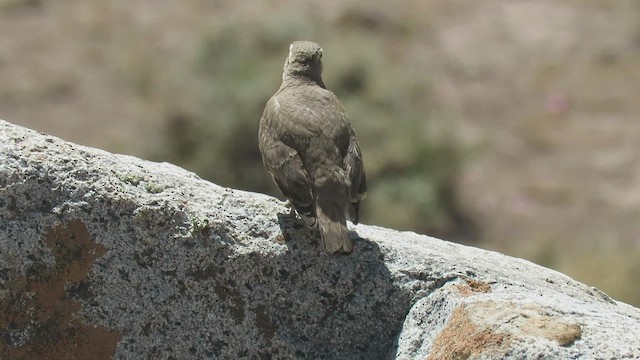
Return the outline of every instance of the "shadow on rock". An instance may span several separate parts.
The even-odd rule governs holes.
[[[361,359],[373,359],[386,358],[393,350],[397,335],[409,306],[409,296],[395,287],[377,244],[361,238],[355,238],[354,251],[349,255],[326,255],[320,248],[319,233],[308,228],[288,214],[278,214],[279,222],[289,251],[271,256],[255,253],[247,254],[235,259],[233,266],[241,267],[244,271],[228,271],[224,274],[244,274],[240,277],[226,279],[222,284],[227,290],[238,289],[236,302],[242,300],[245,313],[241,321],[255,322],[254,341],[261,343],[256,347],[265,349],[263,355],[302,358]]]

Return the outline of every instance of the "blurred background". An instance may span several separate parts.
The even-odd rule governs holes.
[[[256,142],[258,122],[265,103],[280,85],[281,71],[290,41],[311,39],[323,45],[325,84],[343,100],[359,136],[369,182],[369,197],[364,203],[362,222],[422,233],[522,257],[563,272],[630,304],[640,305],[640,163],[640,0],[517,0],[457,1],[426,0],[404,1],[326,0],[322,1],[110,0],[0,0],[0,118],[82,144],[153,160],[173,162],[223,186],[280,195],[263,168]]]

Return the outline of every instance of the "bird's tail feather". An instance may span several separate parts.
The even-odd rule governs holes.
[[[324,248],[327,253],[345,252],[350,253],[353,248],[353,242],[349,236],[346,224],[345,207],[340,200],[347,197],[339,196],[334,193],[324,193],[320,190],[318,194],[316,205],[316,213],[318,226],[321,236],[322,243]]]
[[[328,253],[344,252],[349,253],[353,250],[353,243],[348,235],[348,231],[346,225],[339,222],[330,220],[325,214],[321,214],[319,213],[317,218],[318,220],[318,224],[324,249]]]

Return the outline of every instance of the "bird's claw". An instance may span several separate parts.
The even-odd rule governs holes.
[[[289,215],[293,217],[295,217],[296,213],[292,203],[290,200],[286,200],[284,204],[283,205],[287,208],[289,209]]]

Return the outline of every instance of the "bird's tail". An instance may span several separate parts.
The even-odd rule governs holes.
[[[353,248],[353,242],[348,234],[345,211],[346,204],[344,204],[347,198],[345,189],[345,195],[339,190],[344,186],[335,186],[327,186],[317,189],[316,212],[318,226],[321,236],[322,243],[324,248],[327,253],[345,252],[350,253]]]

